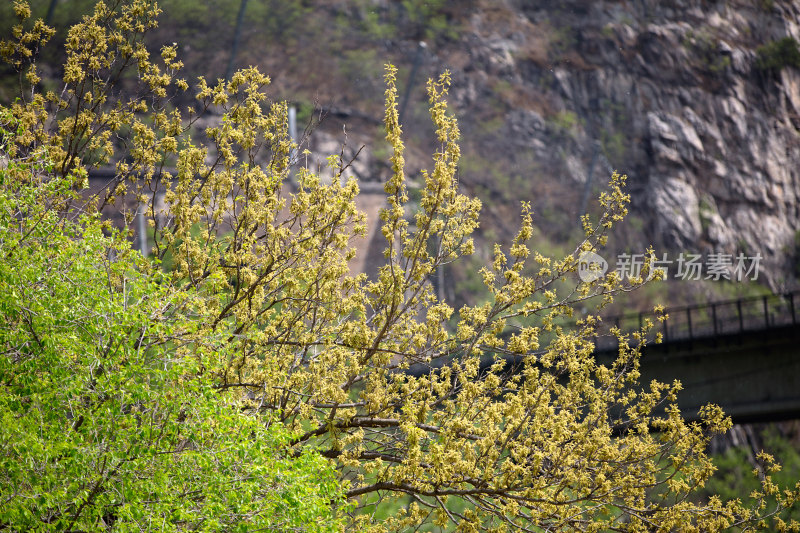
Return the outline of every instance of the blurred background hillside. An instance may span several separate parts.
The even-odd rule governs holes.
[[[649,309],[656,299],[668,304],[686,304],[796,288],[799,268],[800,129],[800,5],[789,0],[668,1],[422,0],[205,0],[163,0],[159,28],[148,36],[152,51],[177,41],[187,80],[226,78],[233,69],[255,65],[272,77],[271,97],[296,104],[313,164],[344,148],[345,156],[363,149],[351,170],[361,182],[380,182],[387,176],[387,146],[383,139],[383,65],[389,61],[398,66],[409,178],[414,182],[436,144],[427,114],[425,81],[448,69],[452,74],[451,106],[461,123],[463,156],[458,173],[463,189],[484,202],[478,251],[472,263],[453,268],[441,293],[458,305],[481,297],[476,273],[495,241],[506,242],[514,232],[520,200],[531,201],[536,215],[537,244],[544,253],[565,253],[581,234],[579,218],[582,213],[597,214],[596,198],[614,169],[629,176],[632,212],[604,253],[613,269],[619,253],[638,254],[652,243],[658,258],[670,261],[667,281],[635,295],[616,310]],[[676,279],[679,253],[761,256],[757,280],[735,281]],[[36,0],[31,3],[35,16],[47,18],[58,31],[54,44],[64,39],[66,28],[90,10],[94,0]],[[43,87],[58,89],[60,48],[53,45],[42,51]],[[0,100],[6,104],[14,97],[15,79],[3,71]],[[11,31],[11,2],[0,8],[4,35]]]

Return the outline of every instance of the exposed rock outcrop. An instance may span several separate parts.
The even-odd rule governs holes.
[[[380,139],[380,64],[391,59],[402,68],[397,80],[402,97],[412,94],[403,124],[407,142],[409,175],[430,164],[428,156],[436,146],[426,114],[423,79],[449,69],[453,82],[450,100],[458,116],[462,132],[461,182],[468,191],[483,198],[486,208],[482,229],[503,240],[516,230],[508,225],[521,199],[532,202],[538,224],[553,238],[574,240],[581,212],[594,209],[590,201],[613,168],[628,175],[636,223],[616,245],[640,250],[651,242],[660,251],[762,255],[761,276],[776,290],[795,284],[796,236],[800,222],[800,60],[764,47],[788,39],[800,40],[800,4],[791,0],[564,0],[458,0],[437,8],[448,21],[438,37],[421,25],[414,34],[404,32],[415,18],[397,3],[375,0],[354,11],[344,4],[318,3],[315,11],[322,19],[351,20],[353,47],[360,40],[379,47],[369,51],[337,44],[345,50],[343,59],[324,61],[325,53],[281,59],[279,49],[273,59],[279,72],[283,64],[304,65],[303,71],[282,77],[278,86],[319,96],[323,107],[332,102],[338,108],[333,121],[311,137],[314,166],[346,141],[345,158],[367,145],[350,171],[362,181],[379,181],[386,177],[386,148]],[[361,31],[372,20],[385,20],[390,37],[378,43]],[[412,64],[420,67],[415,84],[408,86]],[[360,92],[349,87],[356,81],[371,88]],[[429,46],[419,49],[418,39],[425,37]],[[337,83],[343,72],[357,74]],[[330,81],[319,87],[320,75]]]
[[[481,150],[498,153],[490,140],[470,136],[481,124],[470,122],[481,102],[495,97],[509,104],[503,125],[507,172],[514,173],[516,153],[527,149],[538,163],[538,176],[530,181],[531,198],[548,182],[576,190],[587,178],[597,143],[610,165],[629,175],[636,210],[646,222],[644,239],[668,250],[761,254],[763,271],[774,289],[786,283],[793,259],[795,234],[800,226],[800,70],[789,64],[777,70],[759,69],[759,47],[786,37],[800,39],[800,5],[790,1],[633,1],[561,2],[558,8],[543,0],[507,3],[474,12],[462,42],[470,51],[469,61],[455,75],[454,98],[466,118],[465,137]],[[565,203],[576,201],[574,193]]]

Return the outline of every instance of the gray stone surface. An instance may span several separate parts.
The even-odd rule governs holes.
[[[584,183],[594,142],[601,142],[612,166],[630,175],[635,209],[649,222],[647,239],[659,246],[698,252],[762,253],[765,275],[774,289],[779,287],[796,254],[794,240],[800,224],[800,71],[787,67],[773,77],[756,69],[757,47],[788,35],[800,40],[800,4],[787,0],[772,1],[772,8],[750,1],[710,2],[689,1],[591,2],[565,1],[558,10],[545,0],[513,4],[526,18],[508,25],[491,24],[488,15],[473,15],[474,32],[465,37],[472,57],[490,77],[500,74],[518,87],[545,95],[549,110],[517,108],[505,118],[514,146],[531,148],[549,174],[572,183]],[[477,76],[468,72],[454,89],[456,101],[466,105],[492,93]],[[568,111],[579,119],[571,131],[559,130],[557,122]],[[624,140],[624,154],[616,161],[611,139],[614,134]],[[521,52],[541,45],[542,34],[546,35],[545,49],[527,53],[532,59],[525,63]],[[529,33],[519,31],[526,23]]]

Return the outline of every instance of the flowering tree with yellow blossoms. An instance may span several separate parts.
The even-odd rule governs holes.
[[[705,407],[701,422],[685,423],[673,403],[680,384],[637,383],[644,331],[619,337],[619,355],[610,365],[594,360],[592,340],[601,326],[598,316],[587,315],[565,328],[575,305],[591,299],[601,306],[644,280],[624,282],[614,273],[586,283],[575,276],[580,254],[604,246],[607,233],[626,213],[625,176],[614,175],[600,200],[604,213],[597,221],[584,220],[585,237],[566,258],[545,258],[531,247],[534,214],[523,203],[517,235],[509,247],[495,246],[493,261],[481,271],[489,301],[456,310],[436,297],[429,280],[438,269],[471,254],[481,203],[460,193],[456,177],[460,153],[457,121],[447,110],[448,74],[428,83],[431,116],[439,144],[415,206],[409,203],[396,101],[395,68],[387,67],[385,127],[393,155],[380,228],[386,240],[385,262],[374,281],[348,271],[354,241],[365,233],[365,218],[354,206],[359,184],[343,178],[348,162],[330,158],[334,179],[327,183],[309,169],[299,169],[290,186],[289,169],[293,145],[286,131],[286,104],[268,100],[264,91],[270,80],[251,67],[218,84],[197,81],[195,108],[183,113],[171,107],[170,97],[189,90],[189,83],[176,77],[181,66],[174,45],[162,48],[160,61],[150,57],[142,38],[156,23],[158,7],[149,0],[119,0],[98,6],[68,33],[62,90],[41,93],[34,58],[52,31],[42,23],[24,23],[29,11],[21,1],[15,5],[21,21],[0,51],[20,74],[21,98],[7,110],[19,126],[5,159],[46,158],[49,178],[80,190],[90,167],[114,164],[117,172],[106,188],[87,204],[74,194],[53,195],[44,200],[66,218],[131,194],[148,210],[155,237],[153,252],[156,262],[169,258],[171,269],[160,282],[172,299],[190,293],[190,323],[171,344],[176,354],[192,358],[196,374],[210,379],[218,396],[255,420],[278,422],[292,433],[284,448],[291,455],[314,449],[334,465],[345,495],[356,507],[341,506],[352,531],[401,531],[434,526],[457,531],[711,531],[771,527],[799,529],[774,517],[796,501],[800,487],[777,488],[768,474],[778,466],[764,454],[760,489],[749,502],[697,501],[692,495],[715,471],[705,449],[712,435],[726,431],[731,424],[718,407]],[[212,109],[222,116],[216,125],[195,133],[195,119]],[[377,521],[373,511],[402,497],[410,502]],[[155,198],[163,192],[166,209],[161,213]],[[152,315],[155,324],[169,315]]]

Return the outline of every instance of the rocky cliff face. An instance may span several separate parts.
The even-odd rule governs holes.
[[[509,225],[521,199],[531,201],[542,231],[553,241],[575,242],[580,214],[597,208],[591,201],[614,168],[629,176],[633,217],[615,247],[639,252],[651,242],[659,253],[731,254],[762,255],[761,273],[773,289],[789,288],[796,280],[800,152],[800,4],[795,0],[408,0],[401,3],[387,0],[289,0],[267,3],[275,9],[251,12],[237,64],[257,64],[273,76],[278,97],[328,110],[328,119],[311,135],[312,161],[322,161],[347,141],[343,155],[350,156],[366,145],[351,170],[363,181],[379,181],[386,177],[386,148],[381,139],[383,62],[392,61],[400,67],[398,79],[401,99],[410,88],[404,122],[410,176],[430,163],[426,156],[437,146],[427,119],[423,80],[449,69],[454,80],[450,99],[462,125],[461,184],[484,201],[487,241],[507,238],[516,229]],[[186,58],[190,71],[226,63],[227,48],[208,45],[206,35],[187,30]],[[168,41],[189,15],[167,1],[163,40]],[[409,88],[410,71],[418,72]],[[417,48],[421,38],[428,47]]]
[[[615,243],[617,251],[640,251],[651,242],[660,254],[681,252],[762,255],[761,273],[774,290],[796,285],[800,220],[800,51],[800,3],[792,0],[407,0],[271,0],[250,5],[237,65],[258,65],[273,77],[273,95],[300,104],[300,128],[323,108],[329,117],[310,136],[308,165],[324,164],[325,156],[341,152],[348,159],[366,145],[350,169],[360,180],[380,182],[388,173],[386,144],[381,140],[383,62],[398,64],[401,99],[410,94],[403,122],[408,148],[409,175],[430,164],[427,155],[437,147],[427,116],[422,80],[450,69],[453,81],[450,99],[462,128],[461,184],[485,202],[482,230],[489,241],[504,240],[516,230],[511,223],[521,200],[531,201],[539,228],[553,241],[575,242],[581,213],[597,210],[592,201],[613,169],[629,175],[633,216]],[[177,1],[165,0],[163,24],[152,45],[185,37],[181,52],[190,78],[199,73],[215,80],[228,64],[233,21],[209,25],[212,17]],[[233,0],[216,0],[224,13],[235,12]],[[410,71],[418,72],[409,88]]]
[[[487,159],[501,149],[507,161],[498,164],[511,180],[525,184],[529,196],[546,214],[549,205],[560,205],[560,211],[577,216],[594,184],[612,167],[628,174],[633,198],[633,211],[643,222],[639,238],[665,251],[762,255],[762,271],[774,290],[792,283],[796,233],[800,225],[800,76],[788,38],[800,39],[800,3],[789,1],[566,1],[553,8],[553,2],[528,0],[494,4],[471,12],[461,43],[467,54],[441,54],[437,59],[454,70],[454,99],[464,116],[465,140]],[[499,186],[479,168],[470,168],[467,157],[465,182]],[[487,122],[491,100],[502,102],[502,121]],[[787,45],[787,53],[777,52],[780,41]],[[526,158],[535,161],[535,166],[525,165]]]

